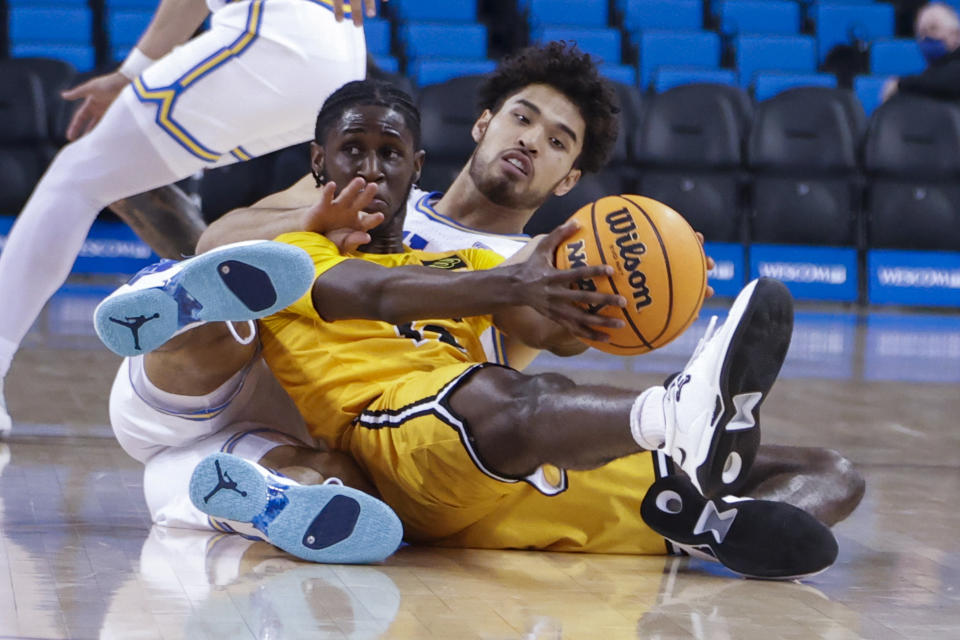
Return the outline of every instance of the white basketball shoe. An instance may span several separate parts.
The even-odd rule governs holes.
[[[663,400],[663,408],[666,426],[664,451],[685,471],[699,491],[706,497],[736,494],[745,481],[760,444],[759,410],[779,372],[789,347],[793,323],[792,297],[785,285],[775,279],[763,278],[750,282],[736,298],[724,323],[718,329],[715,316],[685,368],[668,383]]]

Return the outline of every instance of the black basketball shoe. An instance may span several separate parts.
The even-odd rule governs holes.
[[[733,498],[705,499],[686,476],[678,474],[657,480],[651,487],[642,502],[641,515],[648,526],[691,555],[715,559],[732,571],[748,577],[772,579],[794,579],[814,575],[830,567],[837,557],[838,545],[831,531],[810,514],[789,504],[771,501]]]

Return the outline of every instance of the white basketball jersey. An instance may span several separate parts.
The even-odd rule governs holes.
[[[457,222],[435,211],[433,205],[441,196],[441,192],[427,192],[417,189],[412,189],[407,202],[407,209],[404,227],[404,243],[414,249],[432,252],[439,252],[470,248],[479,248],[491,250],[505,257],[510,257],[525,245],[531,238],[524,234],[496,234],[473,229]],[[481,338],[488,361],[504,365],[508,365],[503,335],[492,326]]]

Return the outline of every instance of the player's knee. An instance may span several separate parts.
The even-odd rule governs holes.
[[[817,466],[827,475],[831,478],[833,485],[840,489],[836,497],[838,511],[842,511],[845,517],[855,509],[862,499],[865,492],[865,480],[850,460],[834,450],[828,449],[822,449],[818,454]]]
[[[547,461],[543,459],[543,437],[550,437],[542,432],[541,423],[537,418],[543,404],[551,394],[561,392],[573,384],[568,378],[555,374],[529,376],[513,371],[506,375],[499,371],[487,381],[493,383],[488,387],[483,399],[484,410],[478,412],[468,421],[478,454],[491,469],[504,475],[519,476],[531,473]]]

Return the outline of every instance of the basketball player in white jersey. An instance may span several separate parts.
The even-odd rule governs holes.
[[[503,136],[496,122],[480,117],[472,132],[479,146],[448,190],[442,194],[411,190],[404,228],[406,244],[428,251],[443,251],[471,247],[489,248],[505,256],[513,255],[529,240],[521,231],[547,194],[539,194],[540,202],[523,193],[519,201],[505,204],[498,199],[490,161],[517,144]],[[797,447],[762,444],[743,493],[752,497],[786,502],[804,509],[831,526],[847,517],[862,499],[865,482],[848,460],[832,450],[813,447]],[[315,176],[307,175],[287,190],[268,196],[251,208],[234,211],[212,224],[200,241],[199,251],[228,242],[256,238],[270,238],[290,230],[310,229],[317,219],[317,194]],[[553,73],[589,76],[591,65],[577,53],[555,44],[532,47],[502,63],[481,92],[481,106],[495,111],[501,101],[524,87],[539,82],[551,85]],[[506,339],[493,328],[482,337],[488,360],[523,370],[539,352]],[[572,355],[585,349],[580,342],[548,346],[555,354]],[[672,467],[663,455],[657,463],[666,474]],[[563,188],[553,195],[564,195]]]
[[[327,96],[344,83],[364,77],[366,57],[360,3],[355,2],[354,25],[340,21],[351,9],[341,0],[183,0],[162,0],[147,30],[120,69],[63,93],[66,99],[84,99],[66,133],[73,141],[56,156],[18,217],[0,258],[0,436],[11,428],[1,385],[17,349],[47,300],[64,281],[98,212],[114,201],[180,180],[202,169],[243,160],[310,139],[316,111]],[[209,14],[210,29],[188,41]],[[374,0],[362,0],[370,16],[374,11]]]

